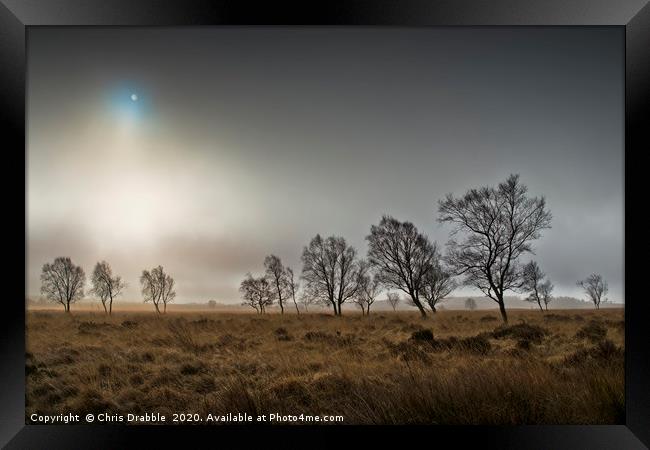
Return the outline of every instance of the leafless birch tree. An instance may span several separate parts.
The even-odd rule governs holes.
[[[436,253],[436,246],[430,242],[426,236],[418,232],[417,228],[411,222],[401,222],[385,214],[378,225],[372,225],[370,234],[367,238],[369,245],[368,253],[369,261],[376,270],[378,279],[385,287],[399,289],[409,295],[411,301],[419,310],[423,318],[427,315],[423,304],[420,299],[425,279],[431,269]]]
[[[358,287],[357,283],[359,268],[355,249],[347,244],[344,238],[333,236],[323,239],[320,235],[316,235],[304,249],[302,256],[303,267],[302,272],[302,278],[305,282],[304,286],[305,294],[322,303],[331,305],[335,315],[342,315],[341,306],[356,294]]]
[[[427,272],[422,288],[422,295],[429,306],[433,313],[436,313],[436,307],[440,301],[448,296],[451,292],[457,288],[457,284],[453,278],[451,273],[438,261],[435,261],[431,270]]]
[[[589,275],[586,279],[577,282],[577,285],[582,287],[597,309],[599,309],[603,296],[607,294],[608,290],[608,285],[607,283],[600,274],[594,274]]]
[[[167,304],[173,301],[177,294],[174,289],[175,283],[174,279],[169,275],[165,273],[162,266],[158,266],[150,271],[144,270],[140,278],[142,289],[142,293],[145,303],[149,302],[153,303],[157,313],[161,313],[160,306],[161,302],[163,306],[163,314],[166,310]]]
[[[290,294],[296,309],[297,314],[300,315],[300,312],[297,301],[297,293],[299,288],[299,284],[295,280],[293,269],[289,267],[286,267],[286,277],[288,285],[288,290]]]
[[[241,283],[239,289],[244,300],[243,305],[248,305],[255,309],[258,314],[264,314],[266,311],[266,307],[272,305],[275,299],[276,294],[271,281],[266,276],[258,277],[253,277],[249,272]]]
[[[353,301],[361,308],[362,314],[369,315],[370,313],[370,308],[377,298],[381,290],[381,285],[377,276],[371,272],[367,262],[361,260],[358,278],[358,288]]]
[[[80,266],[76,266],[69,257],[56,257],[53,263],[47,263],[43,265],[41,276],[41,293],[50,301],[62,304],[64,308],[65,312],[70,312],[70,305],[83,298],[86,279],[84,270]]]
[[[544,310],[543,303],[547,311],[548,307],[548,304],[551,300],[551,295],[553,287],[549,279],[545,279],[547,275],[543,272],[535,261],[530,261],[524,268],[524,290],[528,292],[529,294],[525,300],[533,303],[537,303],[542,313]]]
[[[507,323],[507,314],[504,301],[504,293],[509,290],[517,290],[522,287],[524,279],[522,270],[518,262],[519,257],[526,253],[532,253],[532,242],[540,237],[543,229],[550,228],[552,214],[547,210],[544,197],[528,198],[527,187],[520,182],[518,175],[512,175],[496,187],[484,187],[470,190],[460,198],[456,198],[451,194],[439,202],[439,222],[453,224],[452,239],[447,243],[448,249],[447,260],[455,274],[464,276],[464,283],[478,289],[498,304],[503,320]]]
[[[397,305],[400,303],[401,299],[399,293],[392,292],[388,292],[390,293],[387,293],[387,301],[393,309],[395,311],[396,311]]]
[[[110,265],[105,261],[101,261],[96,264],[91,278],[92,286],[90,293],[99,297],[106,313],[110,315],[112,314],[112,304],[114,299],[121,294],[126,285],[119,276],[113,276],[112,269]]]
[[[265,258],[264,263],[267,279],[272,285],[282,314],[284,314],[284,302],[290,294],[289,279],[288,281],[286,268],[284,267],[280,258],[274,255],[270,255]]]

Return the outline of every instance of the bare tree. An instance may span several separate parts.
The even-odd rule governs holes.
[[[70,305],[83,298],[86,279],[84,270],[80,267],[72,263],[71,258],[67,257],[56,257],[53,263],[47,263],[43,265],[41,276],[41,292],[49,301],[62,304],[64,308],[65,312],[70,312]]]
[[[551,300],[551,294],[553,287],[550,280],[546,279],[546,275],[534,260],[525,265],[523,270],[524,276],[524,282],[523,289],[529,293],[529,295],[525,300],[533,303],[537,303],[541,311],[544,312],[543,303],[548,310],[548,304]]]
[[[241,283],[239,289],[244,300],[243,305],[247,305],[252,307],[256,310],[258,314],[264,314],[266,311],[266,307],[272,305],[275,299],[276,294],[272,284],[266,276],[255,278],[249,272]]]
[[[465,308],[470,310],[471,311],[475,310],[477,307],[476,301],[472,298],[467,298],[465,302]]]
[[[159,281],[162,287],[162,294],[161,299],[163,303],[163,312],[166,313],[167,304],[173,301],[176,297],[176,293],[174,289],[175,281],[170,275],[166,274],[162,271],[162,267],[159,267],[161,271]]]
[[[363,285],[369,281],[367,274],[368,268],[368,263],[364,260],[359,260],[359,269],[357,273],[357,277],[356,281],[357,289],[351,300],[361,309],[362,315],[365,315],[366,311],[367,298],[364,291]]]
[[[401,299],[399,293],[396,293],[390,292],[388,293],[387,294],[387,302],[390,304],[394,311],[396,311],[397,305],[400,303]]]
[[[553,299],[552,295],[552,291],[554,287],[550,280],[546,279],[538,288],[538,291],[542,301],[544,304],[546,312],[548,310],[548,305]]]
[[[160,300],[160,295],[158,291],[158,283],[155,277],[147,270],[143,270],[140,276],[140,284],[142,287],[142,295],[145,303],[152,302],[154,307],[156,308],[156,312],[160,314],[160,308],[158,308],[158,303]]]
[[[370,308],[377,298],[381,288],[381,284],[376,274],[371,273],[367,261],[360,261],[359,267],[360,267],[357,280],[358,288],[353,301],[360,306],[363,314],[370,315]]]
[[[433,313],[436,313],[436,307],[440,301],[448,296],[451,292],[457,288],[457,284],[454,280],[450,271],[443,267],[440,261],[435,261],[431,270],[427,272],[422,288],[422,295],[431,309]]]
[[[306,313],[307,311],[308,313],[308,306],[314,303],[314,298],[307,294],[307,293],[303,292],[300,296],[298,300],[303,306]]]
[[[607,283],[600,274],[594,274],[589,275],[586,279],[577,282],[577,285],[582,287],[591,300],[594,304],[597,310],[600,307],[601,301],[607,301],[601,298],[608,293],[608,285]]]
[[[112,269],[110,265],[105,261],[101,261],[96,264],[91,278],[92,286],[90,293],[99,297],[106,313],[110,315],[112,314],[112,304],[114,299],[121,294],[126,285],[119,276],[113,276]]]
[[[434,249],[434,256],[431,264],[431,268],[424,277],[424,281],[422,284],[422,295],[434,314],[435,314],[438,303],[454,291],[458,286],[451,273],[442,263],[440,254]]]
[[[362,315],[365,315],[366,311],[366,299],[365,295],[358,291],[353,298],[352,301],[355,304],[361,309]]]
[[[370,263],[376,268],[379,281],[386,287],[399,289],[409,295],[412,303],[419,309],[422,316],[426,318],[426,311],[419,297],[423,286],[424,280],[431,268],[436,254],[436,246],[430,242],[426,236],[418,232],[417,228],[411,222],[401,222],[390,216],[384,215],[378,225],[372,225],[370,235],[366,238],[369,243],[368,255]]]
[[[357,284],[359,268],[355,249],[347,244],[344,238],[333,236],[323,239],[320,235],[316,235],[304,249],[302,256],[303,267],[302,272],[302,278],[305,282],[305,294],[321,302],[333,306],[334,314],[340,316],[342,304],[354,296],[358,288]]]
[[[140,278],[142,289],[142,293],[145,303],[150,302],[154,304],[157,313],[161,313],[159,304],[163,303],[163,313],[166,313],[166,305],[175,299],[176,293],[174,289],[175,283],[174,279],[169,275],[165,273],[163,267],[159,265],[150,271],[144,270]]]
[[[300,315],[300,312],[297,301],[297,293],[299,288],[299,284],[295,280],[293,269],[289,267],[286,267],[286,277],[288,289],[289,292],[293,301],[298,315]]]
[[[252,276],[249,272],[241,283],[239,289],[242,295],[243,300],[242,305],[246,305],[251,307],[255,309],[258,314],[261,314],[261,310],[258,293],[256,279]]]
[[[208,308],[213,309],[215,309],[217,304],[218,303],[214,300],[209,300],[208,303]]]
[[[282,263],[280,258],[274,255],[268,255],[264,261],[264,265],[266,272],[266,276],[273,286],[277,300],[281,310],[281,314],[284,314],[284,300],[290,295],[286,270]]]
[[[158,285],[157,279],[149,270],[144,270],[140,278],[142,293],[144,299],[144,303],[151,302],[153,303],[157,313],[160,313],[159,305],[160,297],[160,289]]]
[[[507,315],[504,300],[504,293],[509,290],[517,290],[522,287],[524,278],[518,260],[522,254],[532,252],[532,242],[541,236],[541,230],[550,228],[551,214],[547,209],[544,197],[528,198],[527,187],[520,183],[518,175],[512,175],[496,187],[485,187],[470,190],[460,198],[455,198],[450,194],[439,202],[439,222],[453,224],[452,239],[447,243],[448,251],[447,260],[456,274],[465,276],[464,283],[477,288],[498,304],[503,320],[507,323]]]

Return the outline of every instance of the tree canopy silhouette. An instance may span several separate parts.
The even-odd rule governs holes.
[[[86,279],[85,272],[80,266],[76,266],[69,257],[56,257],[53,263],[47,263],[43,265],[41,276],[41,293],[49,300],[53,302],[62,304],[66,312],[70,312],[70,305],[83,298]]]
[[[462,197],[457,198],[449,193],[444,200],[439,201],[439,222],[453,224],[452,238],[448,243],[447,261],[456,274],[465,276],[464,283],[478,289],[498,304],[503,320],[507,323],[507,314],[504,301],[504,293],[509,290],[519,290],[524,282],[523,272],[518,261],[523,254],[532,252],[532,242],[540,237],[543,229],[550,228],[552,214],[547,210],[544,197],[527,197],[527,187],[520,182],[519,175],[512,175],[496,187],[484,187],[467,191]]]
[[[372,225],[370,234],[366,238],[369,244],[368,255],[371,265],[376,268],[378,280],[387,288],[393,288],[401,290],[410,296],[412,303],[419,309],[422,316],[426,317],[426,311],[420,299],[426,278],[432,269],[436,254],[436,246],[430,242],[426,236],[418,232],[417,228],[410,222],[401,222],[390,216],[384,215],[378,225]]]
[[[112,314],[112,306],[114,298],[120,295],[126,286],[126,283],[122,281],[121,277],[113,275],[111,266],[105,261],[101,261],[96,264],[91,278],[92,286],[90,293],[99,297],[105,310],[109,315]],[[108,303],[108,310],[107,307],[107,301]]]
[[[582,287],[591,300],[594,304],[597,310],[598,308],[599,310],[603,295],[606,295],[608,291],[608,285],[602,276],[603,275],[593,273],[583,280],[577,282],[577,285]]]
[[[163,314],[166,310],[167,304],[174,300],[176,293],[174,289],[175,283],[174,279],[169,275],[165,273],[163,267],[159,265],[150,271],[144,270],[140,278],[142,289],[142,293],[145,303],[149,302],[153,303],[157,313],[161,313],[159,304],[163,303]]]
[[[303,264],[302,277],[304,281],[305,294],[311,296],[318,301],[332,306],[335,315],[341,315],[341,306],[348,300],[354,297],[358,288],[358,276],[360,268],[355,249],[347,244],[345,238],[333,236],[323,239],[318,233],[303,250],[302,259]]]

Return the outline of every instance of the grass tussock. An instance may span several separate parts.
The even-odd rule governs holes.
[[[607,329],[605,325],[599,321],[591,320],[588,324],[580,328],[576,334],[577,339],[586,339],[594,343],[596,343],[606,338],[607,333]]]
[[[247,314],[171,313],[162,317],[141,313],[115,313],[111,318],[97,314],[27,313],[26,413],[52,414],[63,413],[158,413],[170,416],[173,412],[269,414],[342,414],[346,424],[606,424],[624,422],[624,327],[622,310],[546,312],[511,311],[509,325],[502,325],[496,315],[483,312],[442,311],[426,321],[411,313],[378,313],[365,317],[355,314],[339,317],[320,314],[255,317]]]

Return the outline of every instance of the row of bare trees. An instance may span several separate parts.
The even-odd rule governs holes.
[[[450,194],[439,202],[439,222],[453,225],[451,240],[447,244],[447,255],[443,257],[436,244],[409,222],[402,222],[388,215],[383,216],[378,225],[372,225],[368,237],[368,260],[358,259],[356,250],[347,244],[343,237],[331,236],[326,238],[316,235],[302,252],[304,295],[331,306],[335,315],[341,315],[341,306],[348,301],[356,302],[366,314],[382,288],[402,291],[410,304],[417,307],[423,317],[427,317],[427,309],[435,313],[437,304],[458,286],[454,276],[463,276],[462,284],[477,288],[499,305],[503,320],[508,321],[503,295],[506,291],[527,289],[535,292],[539,300],[538,281],[531,282],[528,275],[534,272],[531,265],[522,267],[517,263],[521,255],[532,252],[531,242],[540,237],[541,230],[550,227],[551,214],[546,209],[544,198],[528,198],[526,187],[521,184],[516,174],[497,186],[469,190],[464,196],[457,198]]]
[[[318,233],[303,250],[302,257],[303,268],[301,278],[305,284],[299,300],[306,306],[312,301],[332,308],[335,315],[342,315],[342,305],[348,302],[356,304],[364,314],[369,314],[371,307],[385,287],[401,290],[410,296],[410,302],[426,315],[425,304],[435,313],[437,303],[456,287],[451,275],[443,266],[441,256],[436,247],[409,222],[400,222],[390,216],[384,216],[379,225],[372,227],[368,239],[370,246],[367,260],[358,258],[357,251],[341,237],[335,236],[324,238]],[[284,266],[278,256],[270,255],[264,260],[265,274],[257,278],[249,273],[239,286],[245,304],[251,306],[259,313],[263,313],[267,306],[277,303],[284,314],[284,303],[291,298],[299,314],[297,293],[299,286],[294,280],[293,269]],[[397,293],[389,292],[388,300],[395,310],[400,298]]]
[[[241,283],[239,289],[244,300],[243,304],[250,306],[261,314],[265,313],[267,306],[273,305],[276,301],[280,308],[282,314],[284,314],[285,306],[290,299],[295,307],[297,314],[301,314],[298,305],[297,293],[299,286],[295,280],[293,269],[289,267],[285,267],[280,258],[274,255],[270,255],[265,258],[264,262],[265,272],[262,276],[256,277],[249,272]]]
[[[41,292],[46,299],[61,304],[66,312],[70,312],[70,305],[85,297],[86,276],[82,267],[75,265],[69,257],[56,257],[53,263],[47,263],[42,267],[41,280]],[[105,261],[100,261],[95,266],[91,278],[91,288],[88,292],[89,295],[99,298],[107,314],[112,314],[113,304],[114,299],[122,294],[127,285],[120,276],[114,275],[110,264]],[[161,313],[159,305],[163,305],[163,312],[166,312],[167,304],[175,298],[174,279],[166,273],[161,265],[149,271],[145,269],[140,278],[144,302],[152,302],[157,312]]]
[[[41,293],[50,301],[61,304],[66,312],[70,312],[71,305],[84,297],[84,291],[86,283],[86,276],[83,268],[74,264],[69,257],[56,257],[54,262],[44,264],[41,275]],[[97,296],[101,301],[106,313],[111,314],[113,300],[121,294],[126,285],[119,276],[114,276],[110,266],[105,260],[96,264],[91,277],[91,287],[89,294]]]
[[[551,223],[551,214],[547,209],[544,197],[531,197],[517,175],[512,175],[498,186],[471,189],[458,198],[450,194],[438,202],[438,222],[452,225],[451,238],[446,245],[446,255],[410,222],[402,222],[387,215],[369,229],[367,259],[359,258],[356,250],[341,236],[322,237],[319,233],[304,248],[302,254],[302,294],[298,295],[299,285],[291,268],[283,265],[279,257],[271,254],[264,259],[265,274],[256,278],[250,272],[241,283],[240,288],[244,302],[262,313],[277,301],[282,314],[290,301],[300,315],[299,301],[306,308],[312,301],[332,307],[335,315],[341,315],[343,303],[352,302],[359,306],[364,314],[369,314],[371,307],[382,290],[403,291],[407,302],[417,308],[424,318],[429,310],[435,314],[438,303],[460,285],[473,287],[498,304],[504,323],[508,320],[504,299],[506,291],[528,293],[527,300],[538,304],[540,310],[547,309],[552,297],[553,285],[535,261],[521,265],[520,258],[527,253],[533,254],[532,244]],[[42,267],[41,290],[45,297],[64,306],[65,311],[70,311],[70,305],[83,297],[86,278],[82,268],[73,264],[70,258],[60,257]],[[153,303],[157,313],[166,312],[167,305],[176,296],[174,279],[159,266],[142,272],[140,279],[144,301]],[[92,288],[89,293],[99,298],[108,314],[112,312],[112,301],[121,294],[126,285],[119,276],[115,276],[108,262],[102,261],[96,264],[91,280]],[[607,284],[599,274],[594,274],[578,282],[598,309],[607,291]],[[400,300],[399,294],[388,292],[388,301],[394,309]]]
[[[424,318],[429,310],[435,314],[438,303],[460,285],[474,287],[497,304],[504,322],[508,320],[504,298],[507,291],[528,293],[527,301],[535,302],[543,312],[552,300],[553,285],[534,260],[524,265],[520,261],[525,254],[534,254],[532,243],[540,237],[543,230],[550,228],[552,216],[543,197],[530,197],[526,186],[521,183],[518,175],[512,175],[496,186],[471,189],[458,198],[450,194],[438,202],[438,222],[452,225],[451,238],[446,244],[447,252],[444,257],[435,244],[409,221],[402,222],[387,215],[369,230],[367,259],[359,259],[356,250],[341,236],[322,237],[319,233],[303,248],[301,278],[304,283],[302,297],[330,306],[336,315],[341,315],[341,306],[348,301],[356,303],[366,315],[382,289],[403,291],[410,305],[416,306]],[[277,270],[270,270],[266,262],[266,276],[256,279],[249,274],[242,283],[241,290],[246,301],[261,312],[277,298],[283,313],[283,298],[279,280],[285,270],[280,263]],[[598,309],[607,286],[600,275],[592,275],[580,283]],[[395,310],[399,294],[389,292],[387,300]]]
[[[373,225],[367,239],[369,243],[368,259],[358,258],[356,249],[349,245],[343,237],[335,236],[324,238],[318,233],[302,251],[304,290],[303,295],[314,299],[319,303],[331,306],[335,315],[342,315],[342,305],[349,301],[359,306],[364,314],[369,314],[372,305],[384,289],[402,290],[408,296],[409,302],[420,310],[422,315],[426,316],[425,303],[434,313],[436,304],[456,287],[450,273],[443,268],[441,256],[434,245],[409,222],[401,222],[391,216],[384,216],[378,225]],[[387,301],[395,308],[400,299],[397,293],[389,292]]]

